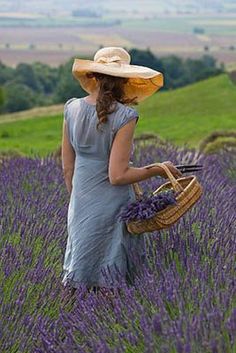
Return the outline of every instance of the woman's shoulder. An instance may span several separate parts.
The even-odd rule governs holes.
[[[132,107],[128,105],[118,102],[117,116],[115,119],[115,129],[117,130],[123,126],[131,120],[133,120],[135,117],[137,122],[139,118],[139,115],[137,111]]]
[[[74,97],[67,100],[64,105],[64,116],[66,121],[71,120],[71,117],[75,117],[76,116],[78,112],[78,108],[80,103],[80,98]]]
[[[77,101],[78,103],[79,98],[75,97],[69,99],[65,102],[64,107],[65,109],[68,108],[69,105],[73,102]]]
[[[131,114],[138,114],[137,110],[131,106],[117,101],[117,105],[118,109],[119,109],[126,114],[130,115]]]

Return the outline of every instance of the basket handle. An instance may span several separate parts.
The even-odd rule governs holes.
[[[164,169],[173,187],[173,188],[176,192],[180,192],[184,190],[184,189],[180,183],[177,180],[166,165],[163,163],[155,163],[148,165],[147,169],[148,169],[154,166],[158,166]],[[140,199],[143,194],[139,184],[137,183],[139,182],[136,182],[132,184],[137,198]],[[158,189],[152,193],[154,195],[158,190]]]
[[[150,165],[149,164],[149,168],[151,166],[158,166],[162,168],[166,173],[173,187],[173,188],[176,192],[180,192],[184,190],[184,189],[180,183],[177,180],[171,172],[167,165],[163,163],[154,163]],[[155,193],[154,191],[153,195]]]
[[[138,182],[134,182],[133,184],[132,182],[132,185],[134,189],[136,196],[137,199],[140,199],[142,197],[143,193],[141,188]]]

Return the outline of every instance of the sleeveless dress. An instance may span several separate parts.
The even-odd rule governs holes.
[[[76,288],[82,283],[88,288],[95,286],[113,288],[117,285],[115,278],[117,269],[128,285],[133,283],[135,275],[139,273],[139,265],[146,263],[146,255],[144,238],[145,234],[133,235],[127,231],[125,222],[116,220],[118,212],[130,201],[135,200],[135,194],[131,184],[121,185],[112,185],[109,180],[108,173],[109,158],[110,152],[115,135],[118,130],[132,119],[138,121],[139,117],[136,110],[117,101],[116,110],[108,115],[108,121],[100,125],[101,131],[96,129],[97,119],[96,106],[88,103],[82,98],[71,98],[64,104],[64,118],[67,124],[69,140],[75,152],[75,161],[73,178],[67,217],[67,230],[68,234],[62,273],[62,282],[63,286],[69,285]],[[131,252],[135,253],[135,257],[139,262],[131,261]],[[108,276],[105,281],[103,273],[104,267]]]

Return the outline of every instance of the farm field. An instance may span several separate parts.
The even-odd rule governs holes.
[[[122,46],[128,49],[134,48],[145,49],[149,46],[155,55],[160,56],[174,54],[184,58],[189,57],[196,58],[206,53],[214,56],[219,63],[224,62],[226,66],[233,65],[236,61],[236,21],[233,14],[209,15],[203,15],[165,14],[151,14],[141,17],[134,15],[123,15],[120,20],[121,13],[115,15],[107,15],[102,17],[102,21],[121,21],[112,25],[105,25],[106,22],[98,24],[94,19],[73,19],[61,17],[62,23],[54,23],[52,17],[48,23],[37,23],[34,18],[27,26],[27,21],[21,26],[22,19],[17,16],[15,25],[13,18],[8,24],[6,18],[0,20],[1,35],[0,54],[1,61],[13,66],[21,62],[41,61],[53,66],[63,63],[73,56],[92,56],[99,46]],[[37,21],[43,21],[40,16]]]
[[[201,140],[213,131],[218,130],[236,130],[236,115],[235,111],[236,91],[236,87],[229,78],[227,74],[223,74],[188,86],[171,91],[165,92],[160,91],[144,102],[134,107],[139,112],[140,118],[135,131],[135,138],[144,133],[154,133],[165,139],[169,140],[170,142],[180,146],[184,144],[189,147],[198,147]],[[49,107],[35,108],[29,111],[10,114],[0,116],[0,152],[15,151],[27,155],[34,155],[35,153],[41,156],[45,156],[59,148],[61,141],[63,114],[63,105]]]
[[[186,0],[180,4],[179,0],[173,0],[169,3],[164,0],[158,0],[158,7],[156,0],[146,0],[144,3],[143,0],[131,0],[128,2],[125,0],[121,0],[118,2],[102,0],[97,0],[95,4],[94,1],[88,1],[83,4],[85,8],[89,4],[91,9],[99,13],[106,14],[120,13],[124,16],[130,15],[131,13],[135,16],[142,16],[142,14],[158,14],[162,13],[197,14],[201,13],[204,14],[214,13],[221,14],[234,14],[236,11],[236,5],[233,0],[213,1],[209,1],[207,2],[203,0],[195,1],[197,0]],[[76,0],[72,0],[68,3],[59,0],[56,8],[54,0],[48,0],[46,4],[44,0],[33,0],[29,3],[20,2],[14,7],[14,0],[9,0],[6,4],[6,0],[0,0],[0,6],[6,10],[5,14],[14,13],[20,16],[21,13],[27,13],[28,18],[32,17],[37,15],[39,17],[43,15],[54,14],[54,15],[65,14],[70,14],[74,9],[78,9],[78,3]]]

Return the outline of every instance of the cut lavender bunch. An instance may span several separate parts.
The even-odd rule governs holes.
[[[148,219],[154,217],[156,213],[164,209],[170,205],[176,204],[176,192],[172,189],[168,189],[168,190],[160,192],[156,194],[148,194],[148,192],[144,192],[140,199],[129,203],[124,207],[121,210],[117,217],[119,221],[134,221]]]

